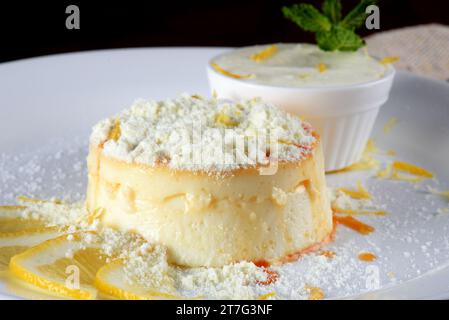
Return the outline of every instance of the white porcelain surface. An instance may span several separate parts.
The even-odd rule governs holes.
[[[210,58],[224,51],[218,48],[206,49],[171,48],[167,49],[144,49],[101,51],[47,57],[0,64],[0,157],[21,156],[26,161],[36,156],[45,159],[40,164],[46,171],[35,195],[43,197],[58,196],[66,191],[84,193],[86,181],[84,175],[70,177],[74,170],[74,159],[84,159],[87,153],[86,145],[91,126],[101,118],[117,112],[139,97],[156,99],[169,97],[185,91],[207,95],[209,91],[204,69]],[[377,250],[379,259],[373,265],[379,267],[381,279],[380,290],[362,294],[367,288],[358,285],[366,280],[355,273],[351,275],[356,291],[353,298],[449,298],[449,251],[445,246],[449,240],[449,215],[436,215],[436,209],[449,206],[444,199],[427,200],[426,196],[405,183],[369,178],[366,172],[355,172],[328,176],[328,184],[335,186],[351,186],[360,178],[378,201],[385,204],[388,215],[384,217],[363,217],[364,221],[376,227],[376,232],[366,238],[344,228],[339,228],[333,248],[354,245],[354,250]],[[424,166],[435,173],[440,181],[439,189],[449,189],[449,86],[443,82],[434,81],[406,73],[398,72],[389,100],[381,109],[371,135],[382,150],[395,149],[399,158]],[[9,194],[28,181],[26,174],[20,175],[20,163],[5,164],[8,172],[22,177],[0,187],[0,203],[10,202]],[[28,290],[15,287],[0,278],[0,298],[49,298]],[[61,188],[55,188],[51,173],[60,167],[68,175]],[[398,117],[398,124],[388,136],[383,133],[383,125],[392,117]],[[56,139],[69,149],[60,159],[44,158],[60,149]],[[343,292],[323,287],[329,299],[344,296]],[[412,231],[416,229],[416,243],[398,242]],[[420,245],[431,241],[431,250],[422,253]],[[404,257],[404,252],[416,252],[413,263]],[[389,281],[388,275],[394,273],[397,278],[396,284]],[[81,145],[74,143],[74,136],[85,142]],[[301,260],[291,266],[300,270]]]

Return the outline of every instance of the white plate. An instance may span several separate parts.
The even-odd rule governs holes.
[[[100,119],[117,112],[139,97],[155,99],[170,97],[182,92],[208,94],[205,66],[209,58],[225,49],[160,48],[152,49],[113,50],[59,55],[0,64],[0,203],[12,202],[15,195],[22,193],[43,197],[82,198],[85,186],[85,165],[86,145],[91,126]],[[384,217],[366,217],[360,218],[376,227],[376,232],[368,236],[361,236],[343,227],[339,228],[336,241],[331,247],[351,257],[347,265],[356,267],[335,276],[335,270],[326,270],[318,277],[319,283],[329,298],[343,297],[372,298],[449,298],[449,214],[437,214],[437,209],[449,207],[448,202],[435,196],[430,196],[421,191],[425,185],[431,185],[449,190],[449,88],[447,84],[400,72],[395,81],[389,102],[382,108],[373,135],[376,142],[382,149],[395,149],[399,158],[421,165],[435,172],[440,183],[429,181],[414,186],[408,183],[374,179],[366,171],[328,176],[330,185],[353,185],[358,178],[362,178],[374,195],[377,203],[385,205],[389,215]],[[356,255],[361,250],[373,251],[379,258],[374,263],[366,264],[357,260]],[[301,269],[308,264],[300,261],[292,265],[292,285],[301,278]],[[380,290],[360,294],[368,289],[373,271],[379,274]],[[383,125],[393,116],[400,120],[388,136],[383,133]],[[13,297],[10,286],[0,282],[0,298]],[[32,292],[15,291],[16,296],[34,297]],[[55,156],[57,149],[62,151]]]

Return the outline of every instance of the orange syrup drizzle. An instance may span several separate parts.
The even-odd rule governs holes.
[[[269,285],[276,282],[279,276],[279,274],[278,273],[274,271],[269,269],[270,265],[270,264],[267,260],[261,259],[262,260],[257,260],[253,262],[257,267],[259,267],[263,268],[263,270],[267,275],[267,279],[264,281],[256,281],[257,284],[262,285]]]
[[[376,260],[377,258],[373,253],[367,252],[363,252],[358,255],[359,260],[366,262],[371,262]]]
[[[338,224],[341,224],[361,234],[366,235],[372,233],[375,229],[375,228],[360,221],[351,216],[337,216],[336,215],[335,220]]]
[[[327,250],[323,250],[325,251],[322,251],[319,253],[320,255],[328,258],[332,258],[335,257],[336,253],[333,251]]]

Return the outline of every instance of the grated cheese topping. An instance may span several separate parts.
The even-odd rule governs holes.
[[[184,169],[196,171],[225,171],[257,165],[268,165],[272,161],[297,161],[309,154],[316,140],[309,125],[297,117],[286,113],[271,105],[256,99],[238,102],[220,99],[207,99],[194,95],[184,94],[175,99],[160,101],[151,101],[139,100],[116,117],[103,120],[94,127],[90,140],[91,146],[103,147],[104,155],[131,163],[138,163],[153,166],[164,165],[174,169]]]

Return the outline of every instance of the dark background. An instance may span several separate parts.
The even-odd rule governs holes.
[[[0,2],[0,62],[40,55],[73,51],[125,47],[160,46],[237,46],[273,42],[308,42],[313,40],[312,36],[302,31],[292,23],[283,18],[280,9],[284,5],[300,2],[285,0],[250,0],[168,1],[155,0],[139,1],[75,1],[17,1],[6,3]],[[438,23],[449,24],[449,0],[380,0],[381,31],[406,26],[433,22]],[[66,15],[65,10],[68,4],[77,4],[80,9],[80,30],[66,30],[65,25]],[[352,8],[360,0],[342,0],[344,10]],[[320,6],[322,0],[303,0]],[[368,30],[361,30],[363,35],[369,34]]]

